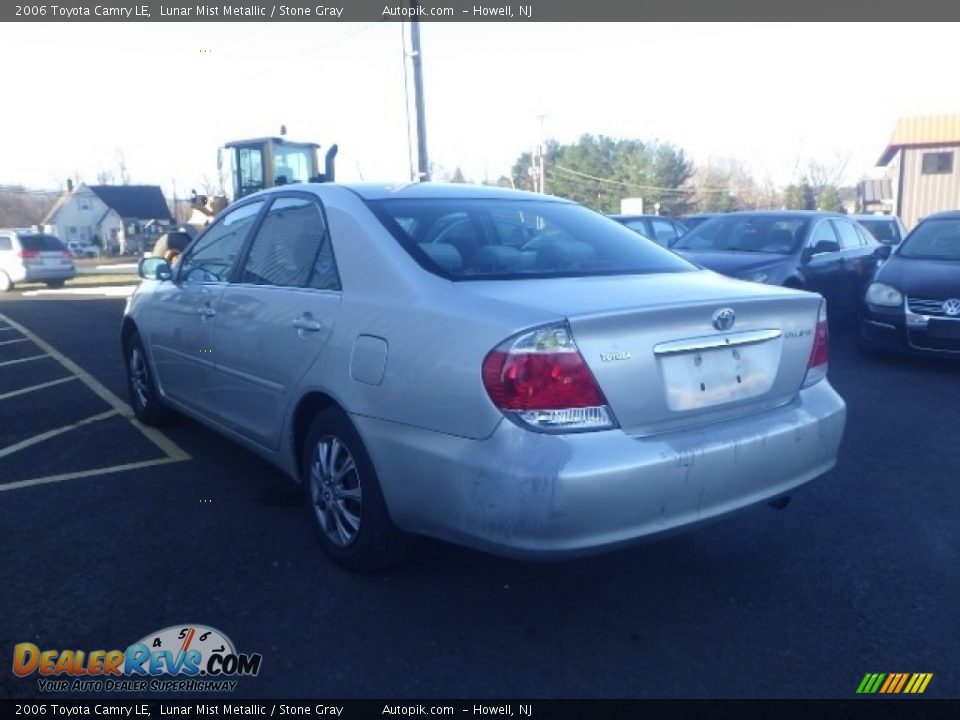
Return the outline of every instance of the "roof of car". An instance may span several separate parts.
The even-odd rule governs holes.
[[[265,189],[244,197],[244,201],[254,198],[292,190],[309,190],[322,192],[323,188],[342,188],[354,193],[365,200],[403,199],[490,199],[544,201],[572,204],[572,201],[555,196],[502,187],[464,183],[421,182],[399,183],[328,183],[308,182],[285,184]]]
[[[848,217],[840,213],[827,211],[797,210],[745,210],[741,211],[734,211],[717,215],[718,217],[737,216],[755,216],[778,217],[807,217],[811,218],[834,217]]]
[[[366,200],[401,199],[510,199],[570,202],[553,196],[501,187],[460,183],[420,182],[412,182],[403,184],[365,183],[339,184],[340,186],[350,190]]]
[[[935,213],[933,213],[922,218],[922,222],[933,219],[944,220],[960,220],[960,210],[953,210],[951,211],[946,211]]]

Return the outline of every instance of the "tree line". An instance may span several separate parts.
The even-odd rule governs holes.
[[[845,211],[843,200],[853,198],[853,189],[841,187],[846,167],[846,160],[839,159],[829,162],[811,160],[795,171],[798,180],[781,189],[768,177],[757,179],[743,162],[735,159],[712,160],[698,168],[682,149],[670,143],[585,134],[573,143],[565,144],[549,139],[544,147],[546,189],[549,194],[567,198],[603,213],[618,213],[623,198],[643,198],[645,212],[675,215],[697,212],[772,209]],[[538,190],[534,156],[525,151],[515,160],[510,175],[489,183],[531,191]],[[455,182],[468,182],[459,166],[451,172],[438,167],[433,179]]]

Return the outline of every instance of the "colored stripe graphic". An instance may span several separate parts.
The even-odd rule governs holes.
[[[856,694],[923,694],[933,677],[933,673],[866,673],[856,690]]]

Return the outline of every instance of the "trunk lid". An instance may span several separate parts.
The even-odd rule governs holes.
[[[810,358],[821,297],[815,294],[732,280],[707,271],[640,276],[547,279],[528,282],[477,283],[472,290],[498,299],[536,306],[567,318],[575,340],[623,431],[633,434],[646,435],[720,420],[790,402],[802,385]]]

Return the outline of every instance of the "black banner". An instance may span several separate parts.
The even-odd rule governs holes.
[[[766,0],[611,0],[447,0],[443,2],[413,2],[407,0],[287,0],[280,2],[265,0],[67,0],[55,2],[31,2],[0,4],[0,20],[34,22],[346,22],[406,21],[414,18],[426,22],[583,22],[716,21],[940,21],[960,19],[960,4],[931,0],[916,0],[907,4],[897,0],[873,0],[869,3],[846,0],[806,0],[802,2],[770,2]]]
[[[112,717],[136,719],[165,717],[190,718],[228,717],[235,718],[338,718],[361,720],[373,718],[500,718],[550,720],[597,718],[605,720],[657,720],[662,718],[692,720],[769,720],[773,718],[814,718],[818,720],[849,719],[880,720],[888,718],[956,719],[960,710],[960,701],[905,699],[890,700],[868,699],[843,701],[737,700],[709,701],[627,700],[244,700],[234,698],[203,700],[48,700],[0,701],[0,718],[43,718]]]

